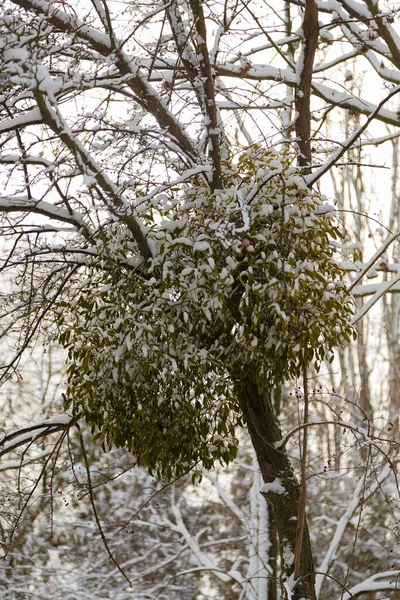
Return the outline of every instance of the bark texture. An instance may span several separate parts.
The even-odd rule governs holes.
[[[318,24],[318,12],[315,0],[306,0],[305,5],[305,10],[303,22],[303,46],[298,67],[298,73],[300,80],[295,95],[295,109],[297,113],[296,126],[296,133],[299,149],[299,156],[298,161],[299,165],[305,167],[304,174],[309,174],[311,171],[310,165],[312,156],[311,147],[311,119],[310,104],[312,80],[312,76],[315,54],[318,42],[319,27]]]
[[[276,448],[276,443],[282,440],[282,432],[268,392],[260,393],[255,384],[248,382],[240,389],[243,413],[256,454],[264,483],[272,483],[278,478],[286,493],[265,492],[264,496],[271,508],[275,520],[281,548],[281,563],[283,583],[288,582],[293,574],[294,566],[293,562],[296,539],[296,530],[299,504],[300,488],[289,457],[284,446]],[[292,595],[292,600],[315,600],[315,583],[314,566],[308,529],[305,522],[301,547],[299,577],[298,581]],[[287,596],[283,588],[282,599]]]

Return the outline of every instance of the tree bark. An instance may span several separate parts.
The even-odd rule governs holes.
[[[269,558],[269,565],[271,568],[271,575],[268,584],[268,600],[277,600],[278,596],[278,566],[279,544],[277,528],[273,511],[271,505],[268,503],[268,515],[270,547]]]
[[[270,392],[259,393],[256,385],[248,381],[240,390],[243,413],[256,454],[264,483],[268,484],[279,481],[285,492],[279,493],[269,490],[262,493],[271,508],[275,520],[280,543],[281,559],[282,599],[286,598],[287,594],[284,587],[285,583],[293,588],[294,552],[296,541],[296,530],[300,492],[300,487],[285,447],[278,444],[282,439],[282,434],[277,417],[272,405]],[[315,600],[315,581],[314,566],[307,523],[305,523],[301,547],[300,560],[299,578],[292,592],[292,600]]]
[[[311,162],[312,158],[311,143],[311,116],[310,107],[312,76],[315,54],[318,42],[319,27],[318,24],[318,11],[315,0],[306,0],[305,5],[305,10],[303,22],[303,46],[300,57],[298,67],[298,75],[300,79],[295,92],[295,109],[297,113],[296,124],[295,122],[297,140],[299,148],[298,164],[304,168],[304,175],[311,174]]]

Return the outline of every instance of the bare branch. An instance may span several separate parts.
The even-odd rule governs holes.
[[[311,172],[311,163],[312,159],[311,146],[311,120],[310,105],[312,86],[312,78],[315,54],[318,43],[318,35],[319,31],[318,22],[318,12],[315,0],[306,0],[303,24],[303,48],[296,69],[299,82],[295,92],[295,108],[297,115],[295,122],[295,126],[299,149],[298,162],[301,167],[304,167],[304,174],[307,175]]]
[[[313,174],[306,176],[307,184],[310,187],[316,183],[324,174],[328,172],[331,168],[345,153],[349,149],[353,146],[356,141],[366,129],[371,122],[375,119],[382,108],[391,98],[400,92],[400,85],[394,87],[390,92],[380,103],[368,117],[366,121],[352,134],[349,137],[333,155],[329,158],[327,162],[315,172]]]
[[[206,118],[206,126],[211,144],[210,153],[213,166],[212,189],[223,189],[222,176],[220,141],[221,132],[216,101],[216,96],[214,86],[214,70],[212,65],[211,65],[207,42],[207,32],[205,19],[201,2],[198,0],[190,0],[190,4],[193,12],[194,23],[197,33],[196,39],[198,52],[198,57],[204,89]]]

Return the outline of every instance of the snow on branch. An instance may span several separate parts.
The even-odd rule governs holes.
[[[327,104],[368,116],[377,109],[377,105],[366,100],[328,86],[324,84],[317,83],[313,80],[312,87],[313,94],[327,102]],[[298,84],[298,76],[292,71],[288,69],[281,69],[269,65],[257,64],[252,64],[246,71],[245,79],[260,81],[270,80],[282,83],[295,88]],[[243,73],[240,66],[229,63],[222,65],[216,65],[215,69],[219,75],[224,76],[243,78]],[[397,112],[380,107],[374,118],[385,123],[397,126],[399,125],[399,118]]]
[[[115,65],[121,74],[127,77],[127,85],[132,89],[138,100],[157,121],[162,129],[170,136],[176,139],[180,147],[192,161],[199,158],[199,152],[195,145],[184,130],[175,116],[168,108],[157,92],[150,84],[145,75],[140,72],[141,60],[138,64],[134,57],[125,54],[122,50],[122,44],[94,28],[87,25],[78,18],[75,13],[67,13],[57,6],[44,0],[11,0],[12,3],[33,13],[43,15],[52,26],[65,33],[73,34],[77,40],[83,42],[100,55],[109,60],[111,54],[114,58]]]
[[[72,224],[79,229],[88,233],[87,225],[80,214],[75,210],[68,210],[45,201],[33,198],[12,196],[0,197],[0,212],[6,213],[17,212],[23,212],[36,213],[47,217],[51,219]]]
[[[340,596],[340,600],[351,600],[365,594],[382,591],[400,590],[400,570],[392,570],[394,571],[389,571],[378,573],[368,578],[362,582],[354,586],[348,591]]]
[[[373,295],[380,291],[382,284],[381,282],[379,283],[367,284],[356,286],[353,290],[353,296],[359,298]],[[394,294],[400,292],[400,283],[398,282],[391,285],[390,289],[386,289],[384,293],[389,293]]]
[[[18,469],[18,470],[27,465],[47,457],[54,451],[50,448],[36,454],[30,458],[21,461],[20,459],[6,461],[0,462],[0,472],[4,472],[10,470]],[[0,445],[1,448],[1,442]]]
[[[129,207],[121,195],[117,187],[104,172],[104,171],[80,141],[73,133],[66,123],[57,107],[52,106],[50,99],[42,90],[35,90],[35,97],[44,120],[49,127],[58,135],[74,156],[84,176],[94,177],[97,183],[111,200],[107,207],[115,215],[117,209],[123,209],[127,212]],[[144,225],[132,215],[127,215],[124,219],[138,245],[140,251],[144,259],[151,257],[151,251],[146,236],[146,231]]]
[[[212,185],[213,189],[222,189],[222,170],[220,146],[220,131],[214,84],[214,70],[210,60],[207,42],[207,34],[205,17],[203,12],[202,3],[198,0],[190,0],[190,4],[193,14],[197,34],[196,37],[196,42],[198,53],[198,57],[205,97],[206,125],[211,146],[210,150],[213,167],[213,176]]]
[[[307,183],[310,186],[314,185],[325,173],[329,172],[333,165],[335,165],[340,158],[350,149],[372,121],[377,118],[384,105],[394,96],[400,92],[400,85],[397,85],[390,90],[390,92],[371,113],[363,124],[354,131],[341,145],[336,152],[334,152],[324,165],[323,165],[312,174],[306,177]]]
[[[351,320],[351,324],[353,325],[359,321],[372,307],[377,301],[397,283],[400,281],[400,273],[380,285],[378,289],[372,297],[359,309]]]
[[[350,291],[353,290],[362,279],[370,270],[377,261],[385,252],[391,243],[396,240],[400,236],[400,232],[397,232],[390,235],[383,243],[364,267],[354,280],[349,288]]]
[[[45,167],[52,168],[54,165],[54,163],[48,160],[43,157],[33,155],[29,155],[21,156],[17,154],[0,154],[0,164],[12,164],[16,165],[23,164],[41,165]]]
[[[43,420],[41,423],[24,428],[10,434],[4,435],[0,442],[0,458],[6,454],[22,446],[31,444],[36,440],[61,431],[68,431],[76,423],[76,419],[67,413],[62,413],[51,418]]]

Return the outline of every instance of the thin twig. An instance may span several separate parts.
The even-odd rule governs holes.
[[[89,464],[85,447],[82,434],[80,427],[78,423],[76,423],[76,427],[79,433],[80,444],[84,461],[88,484],[89,496],[91,505],[96,522],[99,532],[101,538],[108,555],[111,561],[112,561],[132,589],[132,584],[125,572],[115,558],[109,546],[102,527],[94,500],[93,489],[91,479]]]
[[[377,106],[370,114],[364,124],[357,128],[355,132],[351,134],[339,149],[334,153],[331,156],[326,163],[315,172],[313,174],[306,176],[307,185],[311,188],[322,176],[330,170],[345,153],[349,149],[353,146],[355,142],[362,134],[379,113],[385,104],[394,96],[400,92],[400,85],[396,85],[390,92]]]

